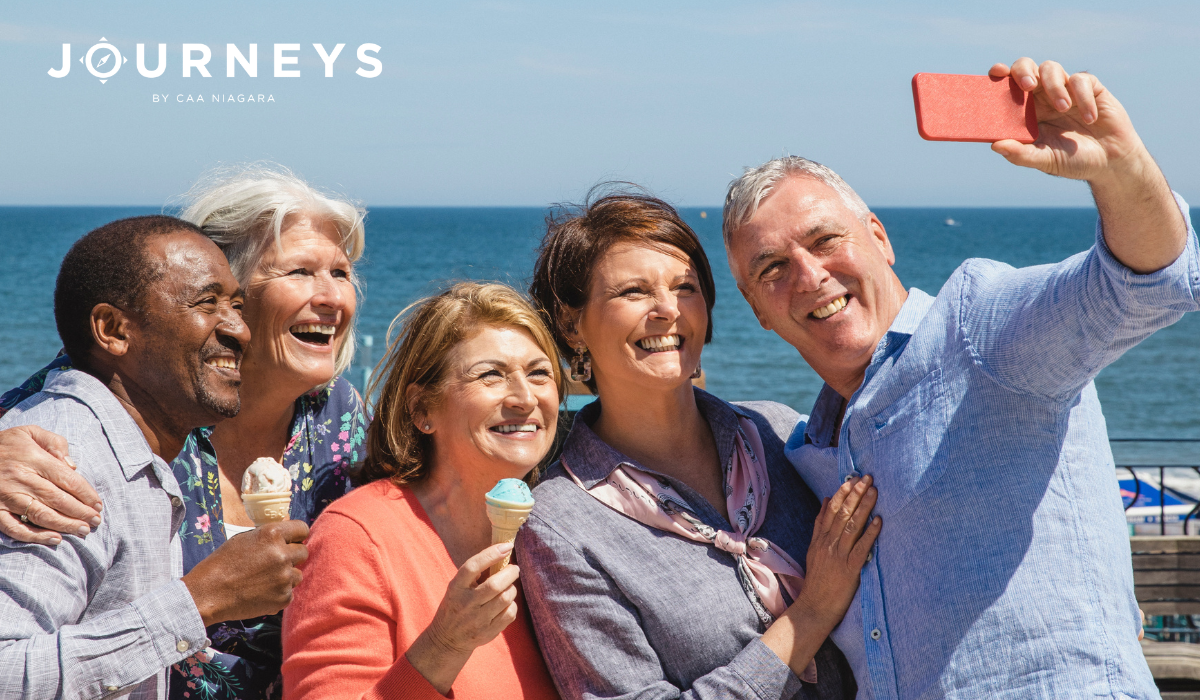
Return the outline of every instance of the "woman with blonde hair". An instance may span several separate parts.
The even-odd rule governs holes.
[[[286,696],[297,700],[378,697],[484,699],[557,697],[536,644],[517,581],[520,569],[512,564],[485,578],[488,567],[508,559],[511,544],[493,544],[483,496],[502,479],[530,479],[553,445],[563,383],[555,341],[537,313],[519,293],[501,284],[460,283],[401,312],[392,325],[402,325],[383,363],[374,420],[368,431],[366,460],[357,479],[363,485],[331,506],[313,525],[304,577],[284,615],[283,668]]]
[[[242,505],[240,488],[245,470],[256,458],[269,457],[281,462],[293,475],[290,517],[310,524],[328,504],[349,490],[348,466],[362,458],[366,422],[360,397],[342,374],[354,356],[354,323],[357,295],[353,266],[365,247],[364,210],[347,200],[319,191],[278,165],[256,164],[214,171],[184,195],[181,217],[197,225],[224,250],[232,271],[245,292],[244,317],[251,331],[251,343],[242,350],[240,412],[215,427],[194,430],[171,466],[183,492],[187,513],[180,530],[185,574],[237,534],[254,528]],[[171,667],[171,697],[237,700],[280,696],[279,615],[209,625],[207,632],[212,644]],[[0,512],[0,531],[16,539],[53,544],[59,532],[87,536],[87,526],[51,509],[57,489],[28,470],[25,481],[0,482],[0,492],[21,494],[28,502],[27,523]],[[0,412],[40,390],[49,372],[71,367],[71,358],[64,354],[0,400]]]

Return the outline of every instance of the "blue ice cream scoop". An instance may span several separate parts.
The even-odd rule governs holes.
[[[486,494],[487,500],[497,504],[530,505],[534,500],[528,487],[523,480],[512,478],[506,478],[499,481],[493,489]]]

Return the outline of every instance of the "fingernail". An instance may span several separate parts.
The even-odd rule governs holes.
[[[504,552],[509,551],[513,548],[513,543],[501,543],[499,550]]]
[[[61,543],[61,539],[55,538],[53,538],[49,540],[48,539],[47,544],[51,546],[55,546]]]
[[[85,525],[86,526],[80,526],[77,532],[78,536],[82,537],[86,537],[91,531],[89,527]]]
[[[1020,79],[1020,84],[1023,88],[1028,90],[1034,88],[1036,82],[1032,76],[1025,76]]]
[[[1069,108],[1069,104],[1067,100],[1060,98],[1055,102],[1056,108],[1061,112],[1066,112]]]
[[[88,521],[91,527],[94,528],[99,527],[101,520],[99,516],[95,516]]]
[[[93,508],[98,512],[102,511],[103,505],[103,504],[98,502],[94,504],[93,503]]]
[[[63,461],[71,467],[76,469],[76,465],[72,458],[68,455],[63,457]]]

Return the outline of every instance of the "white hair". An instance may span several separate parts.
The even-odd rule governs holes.
[[[797,156],[786,156],[771,160],[756,168],[746,168],[742,175],[730,183],[724,205],[722,229],[725,244],[728,249],[735,231],[750,221],[763,201],[780,181],[787,177],[809,177],[826,185],[838,193],[844,205],[860,219],[865,221],[870,216],[870,210],[860,196],[839,176],[831,169],[819,163]]]
[[[365,245],[364,208],[343,198],[319,191],[281,165],[262,162],[219,168],[207,173],[183,196],[180,217],[200,227],[225,253],[234,276],[245,288],[272,243],[281,251],[281,234],[288,216],[304,213],[334,224],[340,235],[340,244],[351,264],[351,278],[354,282],[356,296],[359,292],[358,278],[353,274],[353,265],[361,256]],[[355,350],[355,318],[335,354],[335,378],[352,365]]]

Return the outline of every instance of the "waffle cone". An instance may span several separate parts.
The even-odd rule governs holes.
[[[532,508],[533,503],[521,505],[508,503],[501,505],[488,499],[486,503],[488,517],[492,524],[492,544],[514,542],[519,528],[525,523]],[[502,560],[492,565],[489,573],[493,575],[511,562],[511,551]]]
[[[257,527],[273,522],[280,522],[290,519],[290,506],[291,496],[290,492],[274,493],[242,494],[242,498],[244,510]]]

